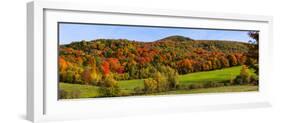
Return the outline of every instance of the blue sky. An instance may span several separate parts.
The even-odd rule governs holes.
[[[148,42],[158,40],[170,36],[175,35],[179,35],[192,38],[192,39],[211,40],[229,40],[234,41],[247,42],[252,39],[247,35],[248,31],[216,30],[200,29],[178,28],[153,27],[126,26],[114,25],[105,25],[85,24],[59,23],[59,44],[68,44],[75,41],[101,39],[99,38],[108,39],[126,39],[140,41]]]

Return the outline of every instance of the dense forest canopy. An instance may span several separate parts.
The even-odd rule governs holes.
[[[152,73],[156,73],[160,71],[171,70],[176,71],[177,74],[186,74],[201,71],[206,71],[224,68],[246,64],[257,64],[257,58],[249,56],[249,51],[254,52],[258,52],[258,49],[253,49],[252,46],[257,44],[231,41],[200,40],[195,40],[187,37],[179,36],[171,36],[152,42],[131,41],[124,39],[98,39],[90,41],[80,41],[62,45],[59,46],[59,79],[61,82],[98,85],[105,81],[109,76],[111,79],[118,80],[143,79],[151,77]]]

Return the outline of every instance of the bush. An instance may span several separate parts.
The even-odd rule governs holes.
[[[243,65],[241,71],[240,70],[240,75],[236,76],[236,79],[235,77],[234,82],[231,83],[235,85],[249,84],[251,80],[251,78],[249,70],[247,66],[245,65]]]
[[[144,93],[144,89],[143,89],[140,87],[135,87],[134,90],[134,95],[139,95]]]
[[[234,83],[232,84],[236,85],[240,85],[244,84],[244,82],[241,76],[239,75],[234,79]]]
[[[231,83],[224,83],[223,82],[224,86],[229,86],[233,84]],[[234,80],[230,80],[233,81],[234,84]]]
[[[225,83],[216,83],[216,87],[220,87],[225,86]]]
[[[225,83],[223,82],[214,82],[210,81],[203,84],[204,89],[205,88],[218,87],[225,86]]]
[[[231,80],[230,78],[229,83],[225,83],[226,87],[228,85],[235,85],[236,83],[236,79],[235,81],[236,78],[232,79]]]
[[[166,77],[162,74],[159,72],[158,72],[154,75],[153,80],[155,80],[157,83],[157,90],[158,92],[165,91],[169,89],[169,84]]]
[[[76,91],[72,91],[70,94],[70,98],[79,98],[80,96],[80,91],[78,90],[74,90]]]
[[[74,75],[72,71],[67,71],[66,76],[66,82],[71,83],[73,83],[73,77]]]
[[[80,96],[80,91],[78,90],[74,90],[70,92],[68,92],[62,89],[60,89],[59,92],[59,99],[70,99],[79,98]]]
[[[213,82],[210,81],[203,84],[204,89],[205,88],[215,87],[215,84],[217,83]]]
[[[241,70],[240,75],[242,79],[244,84],[246,84],[250,82],[250,73],[248,67],[245,65],[243,65]]]
[[[174,89],[178,87],[179,85],[178,76],[179,76],[177,71],[174,69],[168,66],[160,65],[158,65],[157,68],[161,74],[165,77],[166,77],[167,81],[166,79],[168,85],[167,89]]]
[[[250,84],[257,85],[259,84],[258,76],[256,76],[252,75],[250,78]]]
[[[100,87],[99,90],[100,96],[105,97],[109,97],[120,96],[119,92],[120,94],[120,90],[118,86],[114,87]]]
[[[157,71],[154,67],[148,67],[148,69],[144,69],[144,70],[148,71],[155,71],[155,74],[151,75],[147,75],[147,76],[151,76],[152,78],[144,80],[144,90],[142,90],[146,93],[160,92],[169,90],[174,89],[179,87],[178,74],[178,72],[170,67],[168,66],[158,65],[157,67]]]
[[[197,89],[205,87],[203,85],[203,84],[190,84],[189,87],[189,89]]]
[[[169,67],[164,66],[160,66],[157,68],[161,71],[157,71],[150,79],[145,79],[144,82],[144,92],[147,93],[160,92],[169,90],[174,89],[179,87],[178,75],[177,71]]]
[[[114,77],[107,75],[109,76],[105,76],[103,80],[100,82],[100,86],[99,91],[100,95],[105,97],[110,96],[108,97],[119,96],[120,90],[118,84],[118,82],[114,79],[112,78]]]
[[[123,80],[128,80],[129,78],[129,74],[127,73],[121,73],[123,74],[115,73],[111,73],[113,74],[113,78],[118,81]]]
[[[59,92],[59,99],[67,99],[68,95],[68,92],[62,89],[60,89]]]
[[[186,90],[196,89],[205,88],[220,87],[225,86],[225,83],[223,82],[216,82],[208,81],[210,82],[201,83],[193,84],[185,85],[181,85],[177,88],[181,89]]]
[[[169,67],[167,72],[165,73],[167,77],[167,80],[169,84],[169,88],[172,89],[174,89],[178,87],[179,85],[178,76],[179,76],[177,71]]]
[[[190,90],[189,85],[180,84],[179,86],[178,84],[178,89],[183,90]]]
[[[118,84],[116,80],[109,76],[105,77],[105,78],[102,83],[102,86],[107,87],[114,87],[118,86]]]
[[[152,79],[145,79],[144,82],[144,89],[145,93],[152,93],[157,91],[158,87],[158,82],[156,80]]]

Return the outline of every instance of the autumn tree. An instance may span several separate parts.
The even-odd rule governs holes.
[[[147,93],[152,93],[157,91],[157,86],[158,84],[156,83],[158,82],[153,79],[149,78],[150,79],[145,79],[144,82],[144,91]]]
[[[246,84],[250,83],[251,77],[250,72],[247,66],[245,65],[243,65],[241,71],[240,70],[240,75],[237,76],[234,80],[234,84]]]
[[[231,54],[232,55],[228,55],[229,62],[230,66],[236,66],[238,64],[237,57],[236,59],[235,55]]]
[[[241,71],[240,70],[240,75],[244,83],[249,83],[250,81],[250,72],[247,66],[245,65],[243,65]]]
[[[101,68],[102,66],[102,71],[104,76],[108,76],[110,72],[110,65],[107,61],[103,61],[102,65]]]
[[[120,92],[119,86],[117,81],[115,80],[114,79],[114,78],[109,75],[108,76],[104,76],[104,78],[101,83],[99,90],[100,95],[103,96],[107,97],[110,96],[119,96]]]
[[[82,75],[82,79],[85,85],[86,84],[91,84],[92,83],[91,70],[89,67],[86,67],[83,72]]]
[[[179,79],[178,81],[179,76],[177,71],[169,67],[166,67],[166,69],[164,73],[166,75],[167,81],[169,85],[170,90],[171,89],[174,89],[178,87],[179,85]]]
[[[156,72],[153,78],[157,83],[157,91],[159,92],[167,90],[169,86],[169,82],[168,84],[167,79],[162,73],[158,72]]]
[[[191,60],[187,59],[185,59],[181,61],[178,63],[178,69],[179,73],[184,74],[188,73],[193,71],[192,63]]]
[[[66,70],[68,66],[67,60],[66,62],[65,59],[61,57],[59,57],[59,70],[62,72]]]
[[[229,67],[229,62],[227,58],[223,57],[221,57],[220,60],[222,64],[223,67]]]

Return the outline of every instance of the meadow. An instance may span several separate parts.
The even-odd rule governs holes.
[[[234,66],[236,67],[225,68],[216,70],[200,72],[191,73],[189,74],[179,75],[179,85],[186,87],[188,87],[191,85],[197,86],[198,85],[203,85],[211,82],[214,83],[219,83],[217,87],[213,87],[209,88],[210,87],[190,88],[180,88],[175,90],[171,90],[163,92],[158,92],[146,94],[139,94],[140,95],[155,95],[178,94],[182,94],[203,93],[207,93],[230,92],[237,92],[254,91],[258,91],[258,86],[256,85],[247,84],[243,85],[230,85],[230,80],[234,79],[235,77],[239,75],[242,68],[242,66]],[[70,94],[70,96],[65,98],[87,98],[102,97],[99,92],[99,86],[90,85],[72,84],[61,82],[59,84],[59,88]],[[132,79],[134,80],[129,80],[117,81],[120,89],[121,96],[122,96],[139,95],[135,94],[136,88],[144,88],[144,79]],[[250,74],[256,76],[252,69],[251,71],[250,69]],[[79,93],[79,94],[75,95],[75,93]],[[74,94],[74,97],[73,94],[70,93],[74,93]]]

